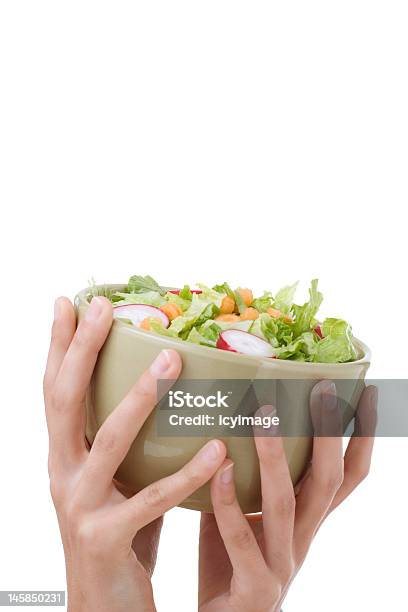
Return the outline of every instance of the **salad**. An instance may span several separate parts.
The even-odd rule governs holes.
[[[318,319],[317,314],[323,298],[318,289],[318,280],[312,280],[307,303],[300,305],[294,302],[297,283],[284,287],[274,294],[267,292],[257,297],[247,288],[232,289],[229,284],[224,283],[210,287],[199,283],[196,290],[187,285],[178,290],[170,290],[159,285],[151,276],[134,276],[130,278],[124,291],[110,292],[108,296],[114,307],[114,317],[119,318],[146,331],[213,348],[262,357],[308,362],[337,363],[352,361],[358,357],[354,346],[351,326],[345,320],[334,318]]]

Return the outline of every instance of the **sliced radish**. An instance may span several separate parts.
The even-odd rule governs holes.
[[[179,289],[175,290],[171,290],[168,292],[176,295],[180,295],[179,294],[181,290]],[[195,289],[191,290],[190,289],[191,293],[200,294],[202,293],[202,290],[193,290]]]
[[[266,341],[248,332],[232,329],[221,332],[217,344],[217,348],[230,351],[250,355],[274,358],[275,356],[273,347]]]
[[[314,329],[314,330],[321,340],[322,338],[323,340],[323,335],[322,330],[320,325],[317,325]]]
[[[150,305],[138,304],[128,304],[124,305],[119,305],[114,308],[114,318],[122,318],[129,319],[134,325],[139,326],[143,320],[149,317],[154,317],[160,320],[165,328],[169,327],[170,320],[161,309]]]

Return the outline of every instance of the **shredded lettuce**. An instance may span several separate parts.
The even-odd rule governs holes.
[[[179,295],[180,298],[190,302],[192,301],[192,295],[193,295],[190,289],[189,285],[184,285],[184,287],[180,290]]]
[[[263,313],[254,321],[253,321],[249,331],[253,334],[267,341],[274,347],[280,346],[277,337],[279,331],[279,327],[278,322],[267,314]]]
[[[314,357],[314,361],[324,363],[331,363],[352,361],[357,358],[356,350],[353,344],[352,330],[349,324],[345,320],[329,318],[324,321],[322,325],[323,339],[318,342]]]
[[[198,344],[213,347],[215,347],[221,331],[221,327],[212,320],[207,320],[204,324],[197,328],[197,327],[192,328],[187,338],[187,341]]]
[[[290,312],[298,284],[298,281],[292,285],[286,286],[279,290],[275,297],[274,308],[286,314]]]
[[[256,308],[259,312],[263,313],[265,312],[274,305],[274,299],[271,292],[264,292],[264,293],[261,297],[257,298],[254,299],[252,303],[252,307]]]
[[[158,292],[164,295],[165,291],[151,276],[142,276],[134,275],[130,277],[128,284],[128,289],[129,293],[142,293],[148,291],[153,291]]]
[[[154,291],[150,291],[146,292],[134,293],[116,292],[113,297],[120,298],[115,301],[115,305],[124,305],[125,303],[134,304],[140,304],[151,305],[157,307],[161,307],[166,303],[166,299],[158,292]]]
[[[222,321],[218,321],[216,322],[222,331],[230,329],[235,329],[243,331],[249,331],[252,325],[252,321],[246,320],[244,321],[226,322]]]
[[[213,290],[217,292],[222,294],[227,295],[233,299],[235,299],[235,295],[233,290],[231,288],[228,283],[222,283],[224,284],[214,285]]]
[[[180,294],[176,294],[169,292],[168,291],[165,295],[165,302],[173,303],[177,305],[183,312],[187,311],[190,308],[191,304],[191,299],[187,299],[183,298]]]
[[[195,298],[197,301],[208,304],[210,303],[215,304],[220,309],[222,302],[224,298],[227,294],[214,290],[203,284],[199,283],[196,285],[201,289],[202,293],[200,294],[193,294],[193,303]]]
[[[238,288],[233,294],[233,299],[235,300],[238,310],[239,313],[241,314],[245,311],[247,307],[242,297],[241,296]]]
[[[352,329],[348,322],[337,318],[327,318],[320,323],[317,317],[323,297],[318,288],[318,281],[313,279],[309,291],[309,300],[302,305],[294,303],[297,282],[282,288],[274,295],[268,291],[253,299],[251,307],[257,311],[255,320],[247,320],[243,314],[247,307],[240,294],[240,288],[234,289],[227,283],[217,284],[211,288],[203,284],[197,284],[202,292],[192,292],[189,285],[185,285],[179,292],[173,293],[160,286],[151,276],[131,276],[125,290],[110,294],[109,297],[115,306],[126,304],[144,304],[161,308],[168,304],[175,304],[179,309],[167,329],[154,317],[149,317],[150,330],[155,333],[209,347],[216,347],[220,334],[225,330],[234,329],[248,332],[268,342],[273,347],[275,358],[318,363],[341,363],[357,359],[357,353],[353,341]],[[234,315],[221,316],[223,300],[227,295],[235,301]],[[323,339],[314,331],[318,324],[321,328]]]
[[[311,287],[309,290],[309,295],[310,299],[303,306],[293,305],[292,310],[295,318],[294,327],[294,334],[298,336],[312,328],[312,323],[319,309],[323,299],[323,295],[317,290],[318,280],[314,279],[311,283]]]
[[[204,292],[201,294],[193,294],[191,304],[187,310],[180,316],[173,320],[169,328],[171,332],[176,334],[185,340],[193,327],[198,327],[209,319],[214,319],[219,313],[219,306],[212,301],[212,297],[208,292]]]

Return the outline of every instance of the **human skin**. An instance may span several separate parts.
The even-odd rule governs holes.
[[[44,390],[47,424],[49,432],[49,470],[51,494],[56,510],[65,554],[69,612],[128,612],[132,610],[151,612],[156,610],[150,578],[154,568],[162,518],[165,512],[178,504],[211,478],[227,456],[224,444],[216,440],[210,441],[178,472],[153,484],[130,498],[114,482],[115,473],[140,429],[157,402],[157,379],[175,380],[181,371],[181,359],[175,351],[162,351],[100,428],[90,450],[85,442],[85,396],[99,351],[108,335],[112,322],[112,306],[106,298],[98,297],[92,300],[86,316],[76,329],[75,309],[66,297],[56,300],[52,336],[44,382]]]
[[[202,514],[200,533],[199,592],[199,612],[278,612],[293,580],[303,563],[315,534],[327,516],[348,497],[369,472],[376,422],[377,388],[370,386],[363,391],[358,407],[355,430],[343,458],[340,413],[338,409],[335,385],[329,381],[320,381],[311,393],[311,412],[313,423],[321,428],[322,435],[314,438],[312,462],[298,486],[293,488],[283,447],[282,438],[272,429],[269,436],[254,436],[260,463],[262,495],[262,515],[244,516],[238,504],[235,492],[232,461],[227,458],[212,480],[211,491],[214,514]],[[273,407],[262,407],[262,415],[274,413]],[[332,434],[338,430],[338,436],[323,436],[325,429]]]
[[[312,462],[300,484],[293,490],[281,438],[273,428],[268,436],[254,435],[260,463],[263,505],[261,515],[246,517],[241,513],[235,494],[232,462],[227,458],[224,444],[216,440],[207,443],[185,467],[175,474],[148,487],[132,497],[115,482],[114,475],[147,417],[157,402],[157,379],[176,380],[181,370],[181,359],[175,351],[163,351],[101,427],[90,450],[85,442],[85,396],[98,354],[112,325],[112,304],[100,296],[93,300],[77,331],[74,308],[67,298],[57,299],[50,349],[44,381],[46,413],[50,444],[49,467],[51,492],[58,516],[66,563],[69,612],[119,612],[131,610],[150,612],[155,610],[151,579],[155,563],[163,514],[212,478],[211,487],[214,515],[204,513],[201,518],[199,612],[275,612],[279,609],[292,581],[303,562],[313,538],[326,516],[350,494],[369,471],[376,417],[376,388],[368,387],[361,397],[356,421],[359,435],[352,437],[343,459],[341,432],[333,437],[315,437]],[[324,380],[311,392],[312,421],[325,429],[325,418],[332,427],[338,417],[334,384]],[[273,413],[273,407],[263,406],[262,415]]]

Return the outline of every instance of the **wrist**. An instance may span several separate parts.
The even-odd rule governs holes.
[[[67,573],[67,612],[129,612],[129,610],[137,610],[141,612],[156,612],[151,582],[147,574],[142,570],[136,581],[133,573],[128,573],[125,568],[114,573],[94,572],[81,567],[81,571],[74,571],[72,567]]]

